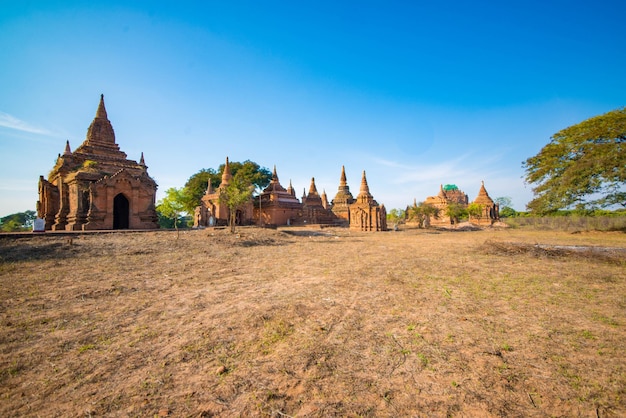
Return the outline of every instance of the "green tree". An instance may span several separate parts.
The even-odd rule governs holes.
[[[467,216],[468,214],[467,210],[461,205],[457,203],[451,202],[453,203],[449,203],[445,210],[445,214],[450,218],[452,223],[455,224],[459,223],[461,219]]]
[[[419,227],[420,228],[424,227],[426,228],[430,226],[430,222],[432,218],[438,218],[440,214],[440,209],[430,204],[423,202],[419,202],[419,203],[408,208],[408,218],[417,222]]]
[[[202,197],[205,193],[210,179],[213,188],[219,187],[225,166],[225,164],[221,164],[216,171],[211,168],[207,169],[203,169],[191,176],[187,181],[182,192],[182,200],[186,213],[194,214],[195,207],[199,205]],[[239,172],[241,177],[261,190],[265,188],[269,183],[272,177],[272,172],[249,159],[243,162],[228,162],[232,176],[236,176]]]
[[[178,231],[178,226],[181,220],[181,214],[185,211],[183,202],[182,189],[170,188],[166,192],[166,197],[157,202],[156,210],[160,218],[162,217],[172,219],[174,228]]]
[[[405,211],[401,209],[397,209],[395,208],[390,210],[387,214],[387,221],[396,225],[403,223],[404,223],[405,217]]]
[[[210,180],[214,188],[218,188],[221,178],[221,174],[218,174],[214,169],[210,168],[208,169],[202,169],[190,177],[185,184],[182,191],[181,196],[184,209],[187,213],[193,214],[196,206],[198,206],[203,195],[205,194],[209,182]]]
[[[500,218],[513,217],[517,216],[517,212],[512,208],[512,199],[506,195],[502,197],[498,197],[494,199],[494,202],[499,205],[499,214]]]
[[[527,159],[523,164],[526,172],[525,181],[535,185],[533,189],[535,197],[527,206],[529,210],[541,214],[548,213],[578,205],[590,206],[599,205],[603,207],[619,204],[626,208],[626,106],[589,119],[559,131],[552,137],[550,142],[536,155]]]
[[[26,231],[32,229],[33,223],[36,217],[36,212],[29,209],[28,211],[11,214],[4,217],[0,218],[0,230],[4,232],[9,232]]]
[[[220,196],[220,200],[226,204],[229,209],[229,217],[228,221],[230,227],[231,233],[235,233],[237,213],[252,197],[252,194],[255,189],[254,185],[250,182],[245,173],[238,172],[230,181]]]
[[[466,210],[468,215],[472,217],[481,217],[485,206],[483,204],[475,203],[470,203],[467,208]]]

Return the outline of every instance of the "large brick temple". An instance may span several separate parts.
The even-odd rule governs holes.
[[[38,217],[45,219],[45,230],[100,230],[123,229],[151,229],[158,228],[158,220],[155,205],[157,184],[148,174],[142,152],[139,163],[129,159],[116,142],[114,130],[108,118],[102,94],[95,117],[87,131],[86,140],[72,153],[68,140],[63,155],[59,154],[55,165],[49,174],[47,180],[41,175],[39,182],[39,200],[37,204]]]

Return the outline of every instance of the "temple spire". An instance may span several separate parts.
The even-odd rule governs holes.
[[[479,191],[479,195],[484,195],[488,196],[488,194],[485,188],[484,184],[484,180],[481,181],[481,186]]]
[[[360,194],[370,194],[369,188],[366,177],[366,173],[364,169],[362,176],[362,178],[360,188]]]
[[[147,165],[145,164],[144,155],[142,151],[141,154],[141,155],[139,164],[143,166]]]
[[[318,195],[317,189],[315,184],[315,180],[314,177],[312,177],[309,191],[309,195]]]
[[[365,169],[363,172],[360,188],[360,191],[357,197],[357,201],[360,203],[368,203],[373,201],[373,197],[370,193],[369,187],[367,182]]]
[[[67,139],[66,144],[63,156],[64,155],[70,155],[72,154],[69,142]]]
[[[108,120],[108,118],[104,102],[104,96],[105,95],[101,94],[100,102],[99,103],[96,114],[96,118],[104,119]]]
[[[325,208],[323,209],[328,209],[329,204],[328,203],[327,195],[324,188],[322,195],[321,196],[322,202],[322,206]]]
[[[232,178],[232,175],[230,170],[229,159],[230,158],[226,157],[226,160],[223,173],[222,176],[222,181],[220,186],[224,185],[225,186],[229,183]]]
[[[88,129],[86,139],[83,145],[104,147],[112,149],[119,150],[119,148],[115,142],[115,136],[113,128],[109,120],[108,119],[104,103],[103,95],[102,94],[100,100],[95,117]]]
[[[340,180],[340,187],[344,187],[347,186],[347,180],[345,172],[345,166],[342,165],[342,170]]]
[[[274,181],[274,179],[277,183],[278,182],[278,178],[277,174],[276,165],[274,165],[273,170],[272,181]]]

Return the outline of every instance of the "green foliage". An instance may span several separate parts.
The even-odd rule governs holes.
[[[499,214],[501,218],[514,217],[519,213],[512,208],[512,199],[506,195],[502,197],[498,197],[494,199],[494,202],[499,205]]]
[[[259,164],[249,160],[247,160],[242,163],[238,162],[230,162],[229,165],[231,173],[233,177],[239,175],[241,179],[251,184],[256,188],[265,188],[270,183],[272,176],[272,172],[268,169],[264,167],[260,167]],[[218,171],[221,179],[221,174],[223,173],[225,164],[221,164]]]
[[[537,185],[532,189],[536,197],[526,206],[532,211],[543,214],[579,205],[592,206],[598,205],[604,207],[618,204],[626,207],[626,108],[621,108],[589,119],[560,131],[555,134],[536,156],[529,158],[523,163],[526,173],[525,179],[529,183]]]
[[[182,202],[186,213],[194,213],[195,207],[199,205],[202,197],[205,193],[210,180],[214,188],[218,188],[221,178],[221,174],[218,174],[214,169],[210,168],[208,169],[202,169],[190,177],[185,184],[182,193]]]
[[[26,211],[8,215],[0,219],[0,230],[3,232],[10,232],[27,231],[32,229],[33,223],[36,217],[36,212],[31,210]]]
[[[94,170],[97,168],[98,164],[96,161],[92,160],[85,160],[82,167],[89,170],[90,169]]]
[[[512,200],[510,197],[506,196],[501,196],[503,197],[498,197],[494,199],[494,203],[498,204],[500,208],[501,209],[505,207],[512,207]]]
[[[510,207],[506,206],[505,207],[501,207],[499,211],[500,218],[516,217],[519,213]]]
[[[450,217],[453,223],[459,223],[461,219],[466,218],[468,214],[467,210],[461,205],[457,203],[451,202],[453,203],[449,203],[445,210],[445,214]]]
[[[254,186],[250,181],[246,173],[247,172],[238,172],[230,181],[220,196],[221,201],[226,204],[229,209],[229,224],[231,232],[235,233],[236,217],[236,212],[239,209],[252,198],[252,194],[254,190]]]
[[[217,188],[220,184],[225,164],[221,164],[216,171],[212,168],[206,169],[202,169],[190,177],[187,181],[182,191],[182,201],[184,206],[184,210],[188,213],[193,213],[196,206],[198,206],[202,197],[205,193],[210,179],[213,188]],[[229,162],[230,171],[234,177],[238,174],[250,184],[262,189],[268,185],[272,177],[272,172],[256,163],[249,160],[242,162]]]
[[[394,224],[399,224],[404,223],[405,218],[406,214],[405,210],[399,209],[395,209],[395,208],[390,210],[387,214],[387,221]]]
[[[439,208],[424,202],[421,202],[408,208],[407,209],[407,215],[408,219],[412,220],[418,223],[419,227],[428,227],[430,224],[430,218],[438,218],[440,214]]]
[[[483,204],[475,203],[470,203],[467,207],[466,211],[469,216],[476,217],[480,217],[482,214],[485,206]]]
[[[181,225],[181,214],[184,210],[182,189],[170,188],[166,192],[166,197],[157,202],[156,210],[160,220],[163,218],[167,218],[171,219],[174,227],[176,228]]]

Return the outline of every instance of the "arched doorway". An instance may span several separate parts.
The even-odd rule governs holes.
[[[113,211],[113,229],[129,229],[129,202],[127,198],[121,193],[116,195],[113,202],[114,206]]]

